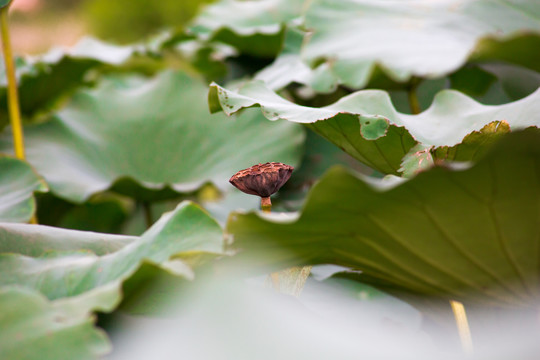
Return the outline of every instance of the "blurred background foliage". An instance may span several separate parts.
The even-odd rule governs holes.
[[[144,38],[166,28],[179,30],[183,29],[204,5],[216,0],[166,0],[155,2],[150,2],[142,0],[117,0],[113,1],[101,0],[15,0],[11,10],[12,14],[11,23],[12,28],[13,44],[16,53],[21,54],[25,53],[34,54],[43,52],[55,45],[66,46],[72,45],[82,36],[89,33],[102,39],[119,43],[127,43]]]
[[[142,0],[117,0],[113,1],[105,0],[83,0],[80,7],[83,19],[88,22],[90,30],[99,37],[120,42],[131,42],[167,27],[175,29],[182,29],[197,14],[200,7],[204,4],[213,2],[215,0],[169,0],[153,2]]]

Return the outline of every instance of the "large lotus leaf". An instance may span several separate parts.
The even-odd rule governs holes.
[[[300,16],[305,35],[287,35],[284,50],[275,63],[257,77],[269,82],[272,89],[278,89],[294,81],[308,85],[321,92],[331,91],[339,82],[355,89],[366,85],[375,69],[380,66],[393,80],[403,82],[414,76],[427,77],[439,77],[452,72],[461,67],[473,53],[475,61],[496,58],[519,63],[536,69],[538,62],[528,58],[537,58],[536,46],[540,38],[540,22],[536,15],[540,14],[540,4],[531,0],[521,0],[510,3],[491,0],[461,0],[380,2],[364,0],[314,0],[303,5],[305,9],[299,11],[282,1],[262,1],[272,7],[271,14],[280,14],[291,10]],[[251,14],[246,8],[258,6],[263,9],[257,2],[225,1],[213,6],[220,11],[204,18],[209,25],[206,29],[228,29],[239,34],[252,32],[259,27],[267,26],[276,33],[279,19],[285,24],[288,17],[270,16],[264,21]],[[229,13],[233,16],[223,16]]]
[[[0,315],[0,358],[5,359],[49,359],[53,360],[88,359],[94,359],[110,351],[110,344],[104,333],[93,326],[93,319],[86,314],[77,311],[58,303],[49,301],[42,295],[32,290],[14,287],[0,288],[0,307],[2,311]]]
[[[29,164],[21,160],[4,156],[0,156],[0,222],[28,222],[35,212],[35,200],[32,194],[37,191],[42,192],[47,191],[48,187],[42,178],[36,174]]]
[[[10,4],[12,0],[0,0],[0,8],[2,8],[9,5]]]
[[[188,202],[183,202],[173,211],[164,215],[148,230],[140,237],[115,236],[55,228],[37,225],[1,224],[0,259],[0,286],[17,285],[37,290],[52,300],[59,299],[83,311],[100,310],[109,311],[119,302],[121,284],[135,272],[143,262],[153,263],[172,273],[189,278],[192,277],[191,267],[181,258],[188,258],[198,254],[222,254],[222,231],[219,225],[198,206]],[[28,250],[39,240],[38,250]]]
[[[540,129],[529,129],[507,135],[494,146],[491,152],[467,170],[452,170],[445,167],[435,167],[411,179],[391,188],[373,187],[373,179],[369,184],[362,178],[342,168],[333,168],[314,187],[301,214],[295,217],[273,214],[267,215],[254,213],[232,214],[226,230],[234,240],[233,246],[243,251],[237,257],[256,267],[282,268],[295,265],[328,263],[361,269],[364,274],[413,293],[469,301],[501,305],[534,305],[538,299],[540,268],[538,255],[540,234]]]
[[[28,120],[45,118],[45,114],[52,110],[76,89],[91,82],[87,75],[88,71],[101,65],[112,65],[117,66],[125,63],[134,56],[137,51],[145,51],[142,47],[132,46],[119,46],[108,44],[93,38],[87,37],[69,49],[54,48],[44,55],[26,58],[18,58],[16,64],[21,112],[24,120]],[[0,67],[0,105],[0,129],[8,123],[7,104],[7,83],[3,63]]]
[[[237,91],[228,90],[212,83],[209,98],[210,107],[212,111],[222,110],[229,115],[243,108],[255,106],[260,106],[263,114],[270,120],[285,119],[292,122],[307,124],[314,130],[360,161],[384,173],[396,174],[399,170],[402,159],[417,142],[427,146],[453,146],[459,144],[471,132],[480,130],[489,123],[499,120],[505,120],[513,130],[540,124],[540,90],[521,100],[498,106],[485,106],[458,92],[450,90],[439,92],[430,108],[418,115],[410,115],[399,113],[393,106],[387,93],[379,90],[363,90],[344,97],[335,103],[321,108],[314,108],[297,105],[279,96],[260,81],[253,81],[245,84]]]
[[[379,65],[396,81],[407,81],[411,76],[430,77],[438,77],[454,71],[463,65],[480,39],[487,37],[506,38],[526,32],[540,33],[540,21],[533,14],[540,15],[540,6],[534,1],[517,1],[512,4],[490,0],[408,1],[396,3],[349,0],[337,2],[330,0],[315,0],[307,12],[305,18],[305,27],[312,31],[304,43],[301,54],[303,61],[310,65],[323,59],[327,60],[324,64],[317,67],[313,73],[326,72],[336,77],[338,82],[356,88],[364,86],[368,81],[375,66]]]
[[[92,194],[108,188],[119,178],[131,178],[148,188],[162,188],[167,185],[178,191],[193,191],[209,180],[222,189],[229,187],[228,178],[237,171],[257,163],[269,161],[283,162],[295,166],[300,158],[304,135],[302,127],[284,121],[273,124],[265,121],[258,111],[245,112],[233,122],[224,120],[222,115],[214,116],[208,113],[206,98],[207,89],[203,82],[182,72],[167,71],[150,80],[105,82],[95,89],[78,92],[70,104],[49,122],[25,128],[28,160],[47,181],[53,193],[63,198],[76,202],[82,202]],[[9,149],[11,140],[8,136],[0,138],[0,149]]]

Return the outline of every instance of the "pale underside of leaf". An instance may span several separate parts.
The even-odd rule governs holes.
[[[199,207],[193,203],[183,202],[173,211],[164,215],[146,232],[140,237],[127,237],[52,228],[44,226],[28,226],[1,224],[0,240],[0,266],[2,274],[0,286],[17,285],[37,290],[52,300],[61,299],[68,304],[72,303],[82,311],[88,312],[94,310],[111,311],[121,298],[120,289],[122,282],[128,278],[145,262],[164,266],[164,270],[186,277],[192,277],[191,268],[186,264],[182,273],[168,261],[173,257],[177,257],[174,262],[181,262],[179,257],[183,255],[204,254],[215,256],[223,253],[222,234],[220,226]],[[28,252],[23,249],[30,246],[34,240],[39,240],[41,251]],[[62,246],[62,242],[72,242]]]
[[[483,105],[456,91],[446,90],[438,93],[431,107],[416,116],[400,113],[395,109],[387,93],[379,90],[365,90],[356,92],[339,100],[335,103],[321,108],[314,108],[297,105],[279,96],[260,81],[255,80],[244,84],[240,89],[233,91],[212,83],[208,101],[213,111],[222,109],[228,116],[243,108],[259,106],[262,112],[269,120],[284,119],[293,122],[307,124],[317,132],[360,161],[384,173],[397,174],[403,158],[417,142],[429,147],[453,146],[461,143],[466,136],[475,131],[479,131],[488,124],[495,121],[505,121],[514,130],[540,125],[540,90],[518,101],[498,106],[489,106]],[[366,118],[385,119],[389,125],[386,132],[378,132],[375,137],[366,136]]]

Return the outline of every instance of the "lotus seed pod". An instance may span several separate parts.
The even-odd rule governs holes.
[[[229,182],[237,188],[245,193],[259,196],[262,198],[267,198],[278,191],[289,179],[294,169],[293,167],[282,163],[274,162],[267,162],[269,163],[255,165],[251,167],[238,172],[230,178]]]

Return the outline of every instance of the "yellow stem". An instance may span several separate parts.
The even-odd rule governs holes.
[[[2,46],[7,80],[8,94],[8,108],[13,137],[14,151],[16,158],[23,160],[25,160],[24,140],[19,102],[15,68],[10,38],[8,22],[8,12],[9,6],[6,6],[0,9],[0,29],[2,41]],[[33,225],[38,223],[36,216],[34,214],[29,222]]]
[[[456,322],[461,343],[465,353],[469,355],[473,354],[473,346],[471,334],[464,306],[461,302],[451,300],[450,303]]]
[[[2,44],[8,87],[8,106],[13,137],[14,148],[15,156],[20,159],[24,160],[25,156],[23,134],[17,87],[15,69],[12,52],[8,24],[8,6],[7,6],[0,9],[0,23],[2,39]]]

